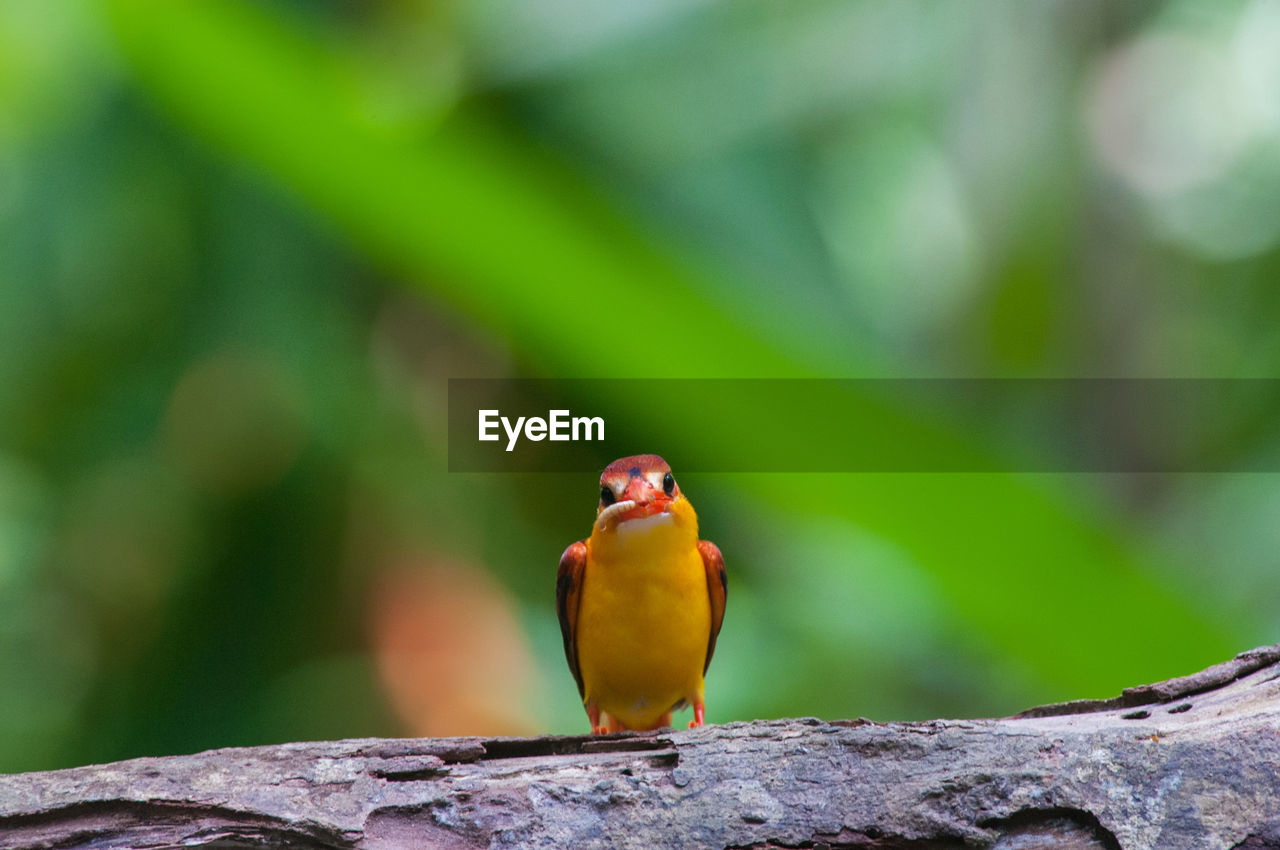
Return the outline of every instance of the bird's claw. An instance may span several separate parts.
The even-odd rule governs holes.
[[[586,706],[590,726],[593,734],[600,735],[609,733],[608,726],[601,723],[601,711],[596,705],[592,704]]]

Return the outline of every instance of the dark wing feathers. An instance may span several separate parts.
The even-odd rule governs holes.
[[[585,696],[578,658],[576,634],[582,582],[587,554],[585,543],[581,541],[572,544],[563,552],[558,568],[556,589],[557,611],[563,638],[565,655],[581,696]]]
[[[721,552],[714,543],[701,539],[697,544],[706,572],[707,587],[711,606],[711,627],[704,666],[704,675],[709,667],[715,648],[716,641],[724,618],[727,596],[727,576]]]

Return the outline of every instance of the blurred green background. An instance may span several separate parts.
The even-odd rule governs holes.
[[[451,475],[445,471],[448,377],[1269,377],[1280,365],[1280,1],[1107,3],[735,2],[292,2],[64,0],[0,4],[0,771],[19,771],[220,746],[353,736],[583,732],[587,726],[562,656],[552,596],[560,551],[590,530],[597,483],[586,475]],[[1154,475],[690,475],[679,479],[730,566],[729,610],[707,686],[710,721],[801,715],[887,719],[993,715],[1185,673],[1276,637],[1280,621],[1280,479],[1263,473]],[[682,417],[621,395],[603,403],[679,471]],[[1275,462],[1280,429],[1254,429],[1241,455]],[[954,435],[980,452],[982,431]]]

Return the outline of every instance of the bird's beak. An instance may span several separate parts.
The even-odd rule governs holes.
[[[598,516],[597,525],[604,529],[609,525],[669,512],[673,499],[660,490],[653,487],[642,477],[637,476],[631,479],[622,499],[606,508]]]
[[[656,493],[655,489],[642,476],[636,476],[631,479],[623,497],[624,500],[635,501],[638,507],[652,502]]]

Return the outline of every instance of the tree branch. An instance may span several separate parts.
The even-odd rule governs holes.
[[[1195,848],[1280,848],[1280,651],[1279,645],[1257,649],[1192,676],[1126,690],[1120,697],[1036,708],[1009,719],[884,723],[805,719],[735,723],[688,731],[585,737],[353,740],[217,750],[190,756],[151,758],[50,772],[0,776],[0,848],[217,846],[314,848],[645,847],[1021,848]]]

